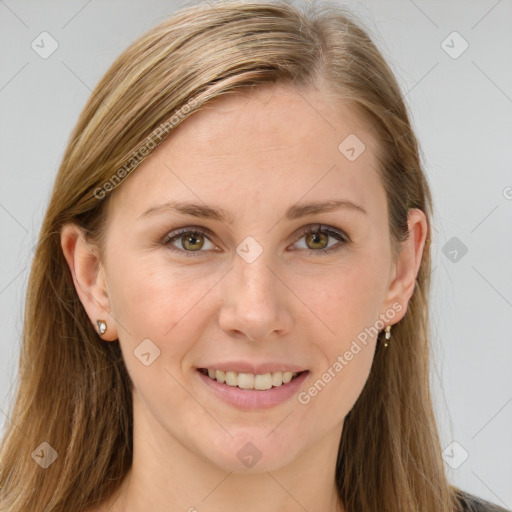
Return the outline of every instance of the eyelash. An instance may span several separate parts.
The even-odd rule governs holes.
[[[308,255],[328,255],[338,251],[351,241],[349,237],[342,231],[326,226],[317,223],[316,225],[307,227],[292,243],[295,243],[308,234],[327,234],[343,243],[337,246],[336,245],[326,249],[310,250],[305,249]],[[188,251],[184,249],[179,249],[172,246],[171,242],[186,234],[197,235],[203,236],[210,240],[208,231],[203,231],[204,228],[197,228],[193,225],[188,227],[180,228],[170,232],[165,236],[161,243],[169,248],[172,252],[185,253],[185,257],[195,257],[207,251]]]

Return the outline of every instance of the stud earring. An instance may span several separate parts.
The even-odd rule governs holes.
[[[390,330],[391,332],[391,325],[388,325],[385,329],[385,338],[384,347],[388,347],[388,344],[389,346],[387,339],[388,341],[391,337]]]
[[[103,320],[97,320],[96,323],[98,331],[100,334],[104,334],[106,332],[107,328],[106,322]]]

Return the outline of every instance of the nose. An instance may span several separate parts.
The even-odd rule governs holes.
[[[234,267],[224,281],[223,290],[223,305],[220,312],[219,321],[221,329],[231,336],[245,337],[252,341],[264,341],[274,335],[282,335],[290,331],[292,323],[292,316],[289,309],[290,303],[290,293],[283,282],[283,276],[276,277],[277,271],[271,269],[265,251],[256,260],[250,263],[237,256],[234,263]]]

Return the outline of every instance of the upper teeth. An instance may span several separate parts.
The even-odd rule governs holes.
[[[233,387],[237,386],[243,389],[248,389],[265,390],[285,384],[291,381],[294,377],[298,375],[298,372],[275,372],[263,374],[238,373],[233,371],[225,371],[212,369],[208,369],[208,373],[209,377],[223,383]]]

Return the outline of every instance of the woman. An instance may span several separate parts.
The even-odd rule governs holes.
[[[78,121],[62,161],[40,235],[28,288],[19,388],[1,450],[0,511],[137,511],[141,510],[394,511],[504,510],[448,484],[429,391],[428,304],[432,205],[429,188],[420,164],[417,143],[396,80],[366,33],[336,6],[325,4],[308,14],[284,3],[221,2],[184,9],[137,40],[115,62],[93,92]]]

